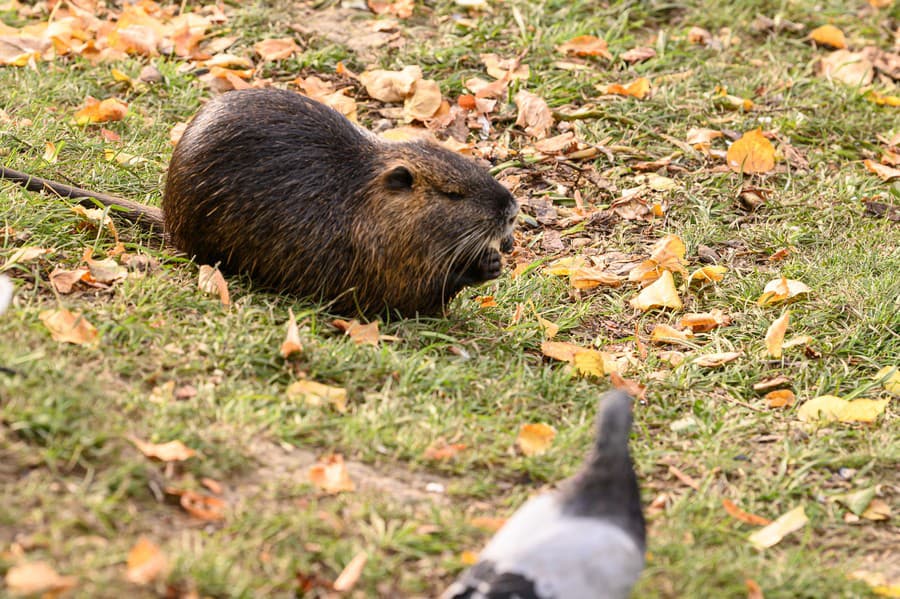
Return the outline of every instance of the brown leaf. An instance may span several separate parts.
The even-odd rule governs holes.
[[[54,288],[61,294],[68,294],[72,292],[74,286],[80,281],[86,281],[89,276],[89,270],[81,268],[72,270],[63,270],[58,267],[49,274],[49,279]]]
[[[409,18],[413,14],[414,8],[414,0],[396,0],[392,1],[386,0],[367,0],[367,4],[372,12],[378,15],[392,15],[398,18],[403,19]]]
[[[412,94],[405,99],[403,112],[407,120],[425,121],[434,117],[440,108],[442,103],[442,98],[440,87],[436,81],[429,79],[420,79],[413,84]]]
[[[768,526],[772,521],[766,518],[743,511],[735,504],[727,498],[723,498],[722,503],[725,510],[730,516],[745,523],[757,526]]]
[[[127,269],[123,266],[119,264],[112,258],[107,258],[103,260],[96,260],[92,259],[92,248],[85,248],[82,260],[88,267],[92,279],[99,283],[110,285],[126,278],[128,274]]]
[[[747,578],[745,581],[745,585],[747,589],[747,599],[764,599],[764,595],[761,588],[753,579]]]
[[[782,354],[782,346],[787,328],[789,323],[790,315],[790,311],[785,311],[785,313],[771,324],[768,329],[765,336],[765,341],[768,354],[774,358],[780,358]]]
[[[280,348],[280,352],[283,358],[287,359],[290,356],[296,353],[301,353],[303,349],[299,334],[299,329],[293,311],[289,307],[289,321],[285,339]]]
[[[27,595],[46,594],[45,596],[54,597],[77,585],[77,578],[70,576],[61,576],[46,562],[36,561],[13,566],[6,572],[5,581],[7,589],[13,594],[20,595]]]
[[[862,53],[845,50],[837,50],[820,59],[816,65],[817,74],[826,78],[836,80],[851,86],[864,86],[870,84],[873,80],[875,72],[873,63]]]
[[[293,38],[278,38],[276,39],[269,39],[258,42],[253,46],[254,49],[264,61],[274,61],[286,59],[290,57],[294,54],[302,50],[296,43]]]
[[[379,333],[379,324],[377,320],[367,324],[362,324],[355,320],[347,321],[340,319],[336,319],[331,322],[334,326],[343,331],[358,345],[362,345],[367,344],[377,346],[381,337]]]
[[[192,516],[200,520],[207,521],[220,521],[225,519],[225,515],[224,511],[227,505],[223,500],[203,494],[188,490],[179,490],[167,487],[166,492],[170,494],[179,496],[179,502],[183,509]]]
[[[893,179],[900,178],[900,169],[895,168],[882,164],[877,163],[867,158],[864,162],[866,169],[875,174],[884,181],[889,181]]]
[[[334,591],[345,592],[351,590],[357,582],[367,561],[368,557],[366,551],[361,551],[355,555],[338,576],[333,585]]]
[[[46,255],[53,251],[50,249],[31,246],[26,246],[17,249],[11,253],[2,266],[0,266],[0,270],[6,270],[15,264],[21,264],[29,262]]]
[[[700,313],[688,313],[681,317],[677,326],[684,328],[689,328],[695,333],[700,333],[707,332],[721,326],[726,326],[732,323],[731,317],[725,314],[719,309],[714,309],[710,312]]]
[[[570,273],[570,283],[574,289],[592,289],[600,286],[613,287],[618,287],[622,285],[623,279],[616,275],[596,268],[588,267],[583,267],[575,270]]]
[[[765,173],[771,171],[775,165],[775,149],[771,142],[763,135],[760,128],[747,132],[730,146],[726,155],[726,162],[729,168],[735,172],[742,173]]]
[[[495,54],[483,54],[479,56],[486,68],[488,74],[495,79],[507,82],[514,80],[527,80],[530,75],[530,69],[528,65],[521,63],[521,58],[501,58]]]
[[[160,444],[145,442],[133,436],[126,437],[147,457],[157,459],[164,462],[184,461],[196,455],[196,452],[186,446],[180,441],[176,440]]]
[[[546,356],[557,360],[569,362],[574,362],[574,358],[576,353],[585,349],[576,345],[566,342],[543,341],[541,345],[541,352]]]
[[[218,295],[223,306],[228,307],[230,304],[230,296],[227,284],[222,274],[218,269],[208,265],[201,265],[199,268],[198,288],[205,293],[213,295]]]
[[[614,371],[610,373],[610,381],[615,388],[625,391],[637,401],[644,401],[646,394],[646,386],[635,380],[627,379],[623,378],[618,372]]]
[[[656,57],[657,53],[653,48],[647,47],[636,47],[621,54],[620,57],[624,62],[631,64],[648,60]]]
[[[443,439],[439,439],[434,442],[424,451],[423,455],[426,459],[437,460],[449,460],[468,447],[462,443],[449,444]]]
[[[613,58],[608,49],[608,45],[606,41],[595,36],[589,35],[582,35],[571,39],[557,47],[558,51],[564,54],[583,57],[592,56],[600,56],[610,60]]]
[[[318,463],[310,467],[308,473],[309,480],[314,486],[323,491],[330,494],[334,494],[342,492],[351,492],[355,490],[355,485],[348,474],[343,458],[340,454],[332,454],[319,459]]]
[[[707,367],[718,367],[727,363],[735,360],[742,356],[744,352],[739,351],[735,352],[726,352],[707,354],[700,356],[695,362],[698,366]]]
[[[95,327],[84,318],[80,312],[73,313],[64,308],[54,310],[47,310],[40,313],[39,318],[50,331],[53,338],[58,341],[81,345],[92,345],[99,342],[99,333]]]
[[[158,546],[145,537],[141,537],[128,553],[126,577],[129,582],[140,585],[146,585],[155,580],[167,570],[168,561]]]
[[[768,392],[764,397],[767,403],[768,407],[772,408],[789,407],[795,404],[795,395],[791,389],[779,389]]]
[[[518,114],[515,125],[525,127],[525,131],[531,136],[540,139],[546,137],[553,123],[552,113],[547,103],[543,98],[525,90],[521,90],[516,95],[514,100],[518,109]]]
[[[413,93],[416,82],[422,79],[423,75],[420,67],[413,65],[404,67],[401,71],[374,70],[364,72],[359,75],[359,79],[365,88],[368,95],[377,100],[384,102],[401,102]]]
[[[556,430],[551,426],[541,423],[523,424],[519,431],[516,442],[519,449],[526,456],[535,456],[543,454],[548,450],[556,435]]]

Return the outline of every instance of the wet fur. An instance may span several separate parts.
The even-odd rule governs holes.
[[[427,141],[388,143],[354,125],[328,107],[291,92],[253,90],[227,94],[210,102],[188,126],[171,159],[163,205],[167,229],[176,246],[204,263],[220,263],[226,271],[247,272],[261,284],[299,295],[334,300],[333,309],[375,314],[388,308],[404,314],[436,314],[461,288],[499,275],[498,242],[509,235],[517,206],[510,193],[475,162]],[[403,172],[411,174],[411,184],[406,187]]]

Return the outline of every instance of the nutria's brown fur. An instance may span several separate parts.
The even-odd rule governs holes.
[[[518,206],[511,194],[475,162],[427,141],[386,142],[357,126],[332,109],[291,91],[248,90],[224,94],[209,102],[190,123],[176,147],[169,166],[162,209],[168,241],[201,263],[218,264],[227,272],[245,272],[264,286],[294,294],[332,301],[332,310],[373,314],[389,309],[405,314],[436,314],[462,287],[494,278],[500,274],[499,246],[508,245]],[[153,225],[159,211],[152,208],[138,214]]]

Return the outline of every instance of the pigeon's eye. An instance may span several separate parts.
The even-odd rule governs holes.
[[[461,193],[451,192],[447,192],[449,193],[446,193],[447,198],[451,200],[452,201],[460,201],[464,199],[466,197]]]

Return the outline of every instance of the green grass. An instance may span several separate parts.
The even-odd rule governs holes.
[[[381,331],[399,340],[361,348],[330,325],[333,316],[322,306],[257,290],[245,277],[229,279],[234,304],[229,310],[196,290],[197,266],[160,248],[138,230],[119,224],[128,251],[156,256],[161,268],[105,289],[56,297],[47,278],[55,266],[75,267],[87,246],[101,257],[115,245],[108,232],[82,227],[65,202],[0,183],[0,263],[20,245],[53,248],[53,255],[9,269],[18,289],[0,337],[0,380],[0,574],[24,558],[49,561],[60,573],[78,576],[77,597],[159,596],[166,586],[207,596],[293,596],[298,573],[332,580],[360,549],[370,553],[356,596],[431,597],[461,570],[461,551],[477,551],[489,534],[471,525],[472,516],[506,516],[532,494],[574,472],[590,442],[596,403],[609,382],[580,376],[541,355],[542,330],[531,314],[511,325],[519,301],[561,326],[559,339],[616,351],[633,351],[636,325],[645,341],[656,322],[676,323],[677,313],[636,314],[628,304],[633,286],[572,295],[564,281],[537,269],[462,292],[444,318],[383,321]],[[874,106],[853,90],[814,76],[812,63],[826,51],[809,46],[800,34],[759,35],[749,27],[756,14],[781,15],[811,28],[830,21],[858,41],[891,49],[887,12],[862,12],[844,2],[737,2],[730,6],[696,0],[688,2],[498,2],[470,28],[448,18],[460,10],[449,1],[418,8],[408,26],[419,28],[400,45],[377,48],[377,63],[389,68],[418,63],[452,101],[468,77],[483,74],[479,53],[525,54],[532,78],[514,86],[538,93],[560,112],[589,105],[606,116],[572,122],[580,140],[632,148],[639,157],[617,150],[576,166],[598,174],[578,179],[577,189],[590,204],[605,206],[635,184],[634,162],[671,156],[679,189],[655,194],[670,205],[665,219],[591,224],[564,238],[585,255],[619,251],[641,256],[665,232],[682,236],[694,266],[699,245],[711,246],[730,270],[722,283],[685,296],[688,310],[723,309],[735,323],[703,336],[702,353],[743,350],[745,357],[715,370],[663,364],[655,347],[626,374],[648,384],[647,400],[637,408],[632,448],[647,504],[664,494],[665,504],[650,514],[649,563],[636,597],[744,597],[746,577],[758,582],[768,597],[866,597],[868,587],[845,576],[858,567],[896,577],[899,452],[896,400],[873,426],[800,426],[793,410],[769,410],[751,385],[776,373],[789,375],[800,403],[819,394],[885,396],[880,388],[865,388],[875,371],[900,357],[900,237],[896,223],[863,215],[862,197],[897,204],[900,188],[866,173],[861,160],[880,156],[881,137],[897,132],[897,109]],[[158,205],[170,150],[169,129],[192,116],[208,93],[175,59],[153,58],[164,82],[130,89],[112,79],[111,66],[134,77],[147,61],[135,58],[109,66],[63,58],[32,69],[0,67],[0,107],[11,119],[1,130],[0,161],[13,168]],[[750,178],[718,171],[721,161],[681,152],[666,137],[682,140],[692,126],[744,131],[757,127],[776,132],[805,155],[810,167]],[[765,329],[784,309],[755,305],[765,283],[781,274],[807,283],[813,292],[793,306],[789,334],[813,335],[818,359],[792,348],[782,360],[763,359]],[[639,44],[657,47],[659,57],[635,66],[591,60],[587,71],[558,70],[555,46],[578,34],[603,35],[615,56]],[[557,207],[573,206],[575,172],[565,164],[519,162],[515,153],[500,179],[522,176],[517,197],[551,197]],[[115,148],[144,160],[129,167],[105,159],[99,128],[74,126],[71,116],[87,95],[123,97],[132,107],[125,121],[103,125],[123,138]],[[771,519],[803,503],[811,523],[769,550],[758,552],[745,539],[754,528],[731,519],[720,506],[723,498]],[[334,41],[303,35],[304,55],[264,69],[282,82],[302,73],[331,73],[339,60],[358,72],[368,64]],[[235,7],[228,26],[243,36],[235,51],[246,52],[259,39],[291,35],[289,5],[259,5]],[[201,490],[204,476],[222,482],[229,507],[224,523],[198,523],[165,497],[165,486]],[[141,534],[160,544],[173,565],[166,582],[140,590],[123,580],[127,552]],[[38,314],[58,306],[81,311],[102,333],[97,348],[53,342]],[[357,492],[325,497],[305,481],[314,458],[333,452],[350,460]],[[289,401],[284,388],[302,376],[349,389],[348,414]],[[845,523],[846,508],[828,498],[875,485],[895,514],[888,522]],[[145,459],[126,438],[131,435],[158,442],[179,439],[202,454],[171,470]],[[560,432],[548,454],[527,459],[512,449],[521,423],[548,422]],[[644,102],[601,96],[595,86],[639,77],[666,78]],[[693,26],[731,29],[741,43],[716,51],[687,44],[686,33]],[[525,206],[517,246],[526,260],[546,260],[532,210]],[[289,362],[279,356],[289,308],[299,317],[304,352]],[[773,190],[767,205],[748,215],[736,199],[742,182]],[[760,109],[747,113],[723,110],[712,96],[717,85],[755,101]],[[422,452],[439,438],[469,446],[449,462],[428,461]],[[500,141],[516,151],[528,142],[510,120],[494,122]],[[46,141],[65,142],[54,165],[41,160]],[[160,394],[166,383],[197,390],[186,400]],[[701,484],[696,493],[669,474],[671,464]],[[360,103],[361,122],[378,122],[377,102]],[[766,257],[787,245],[795,248],[785,261],[771,264]],[[500,307],[480,310],[474,296],[493,294]],[[694,426],[675,432],[670,424],[690,417]],[[2,12],[3,21],[20,27],[19,17]],[[428,482],[443,484],[444,494],[427,491]],[[512,103],[498,113],[514,117]]]

